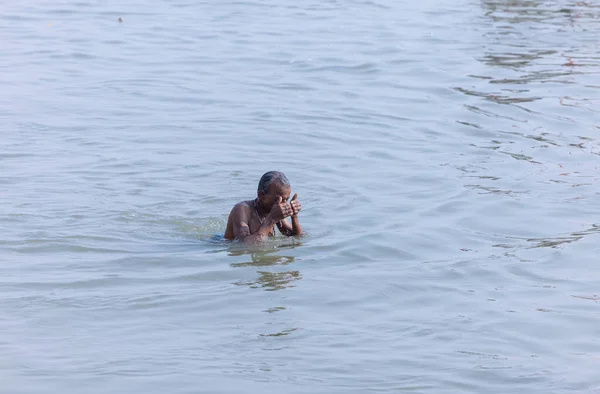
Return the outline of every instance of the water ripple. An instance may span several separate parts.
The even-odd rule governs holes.
[[[373,0],[288,2],[171,0],[163,2],[9,2],[3,5],[0,115],[2,122],[0,225],[0,312],[3,389],[7,392],[41,392],[51,386],[63,392],[191,392],[219,392],[354,393],[411,390],[421,392],[592,392],[598,388],[598,276],[593,263],[598,253],[598,158],[600,154],[597,33],[600,7],[592,1],[493,0],[426,3]],[[300,217],[307,233],[302,239],[277,237],[254,249],[222,238],[231,205],[254,196],[259,175],[272,168],[286,172],[305,207]]]

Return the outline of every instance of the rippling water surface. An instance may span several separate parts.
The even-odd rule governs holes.
[[[0,147],[0,377],[3,393],[387,393],[407,391],[418,393],[600,393],[600,272],[597,267],[600,216],[598,172],[600,165],[600,3],[538,0],[344,1],[59,1],[29,0],[0,4]],[[279,237],[253,251],[220,241],[231,206],[254,196],[259,176],[272,169],[285,171],[304,206],[301,220],[309,235],[300,240]]]

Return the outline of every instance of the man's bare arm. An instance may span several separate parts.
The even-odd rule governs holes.
[[[299,236],[303,235],[303,232],[301,224],[300,224],[298,216],[297,215],[291,217],[292,225],[292,231],[294,236]]]
[[[255,233],[251,234],[249,225],[250,217],[247,207],[242,203],[238,203],[232,210],[230,214],[233,227],[234,238],[248,244],[256,244],[264,241],[268,236],[275,223],[270,214],[269,214],[259,228]]]
[[[282,220],[277,223],[278,228],[283,235],[290,236],[299,236],[303,234],[302,227],[299,222],[298,215],[301,209],[301,205],[298,199],[297,200],[298,195],[296,193],[290,201],[290,206],[292,209],[293,214],[291,216],[291,220],[292,224],[290,225],[286,220]]]
[[[287,220],[283,220],[277,223],[278,228],[280,232],[284,235],[289,236],[299,236],[303,234],[302,228],[300,224],[299,220],[297,216],[293,217],[292,215],[291,219],[292,223],[290,224]]]

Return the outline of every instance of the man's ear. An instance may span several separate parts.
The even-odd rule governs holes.
[[[258,195],[259,199],[263,198],[265,196],[265,192],[261,190],[259,192],[258,190]]]

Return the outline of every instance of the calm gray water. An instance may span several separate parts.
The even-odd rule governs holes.
[[[487,0],[209,1],[23,0],[0,4],[0,86],[0,381],[2,393],[420,393],[600,393],[600,216],[598,171],[600,163],[600,2],[588,1]],[[300,219],[309,234],[299,241],[280,237],[255,250],[245,250],[220,240],[230,208],[239,200],[253,198],[259,177],[267,170],[285,171],[304,206]]]

